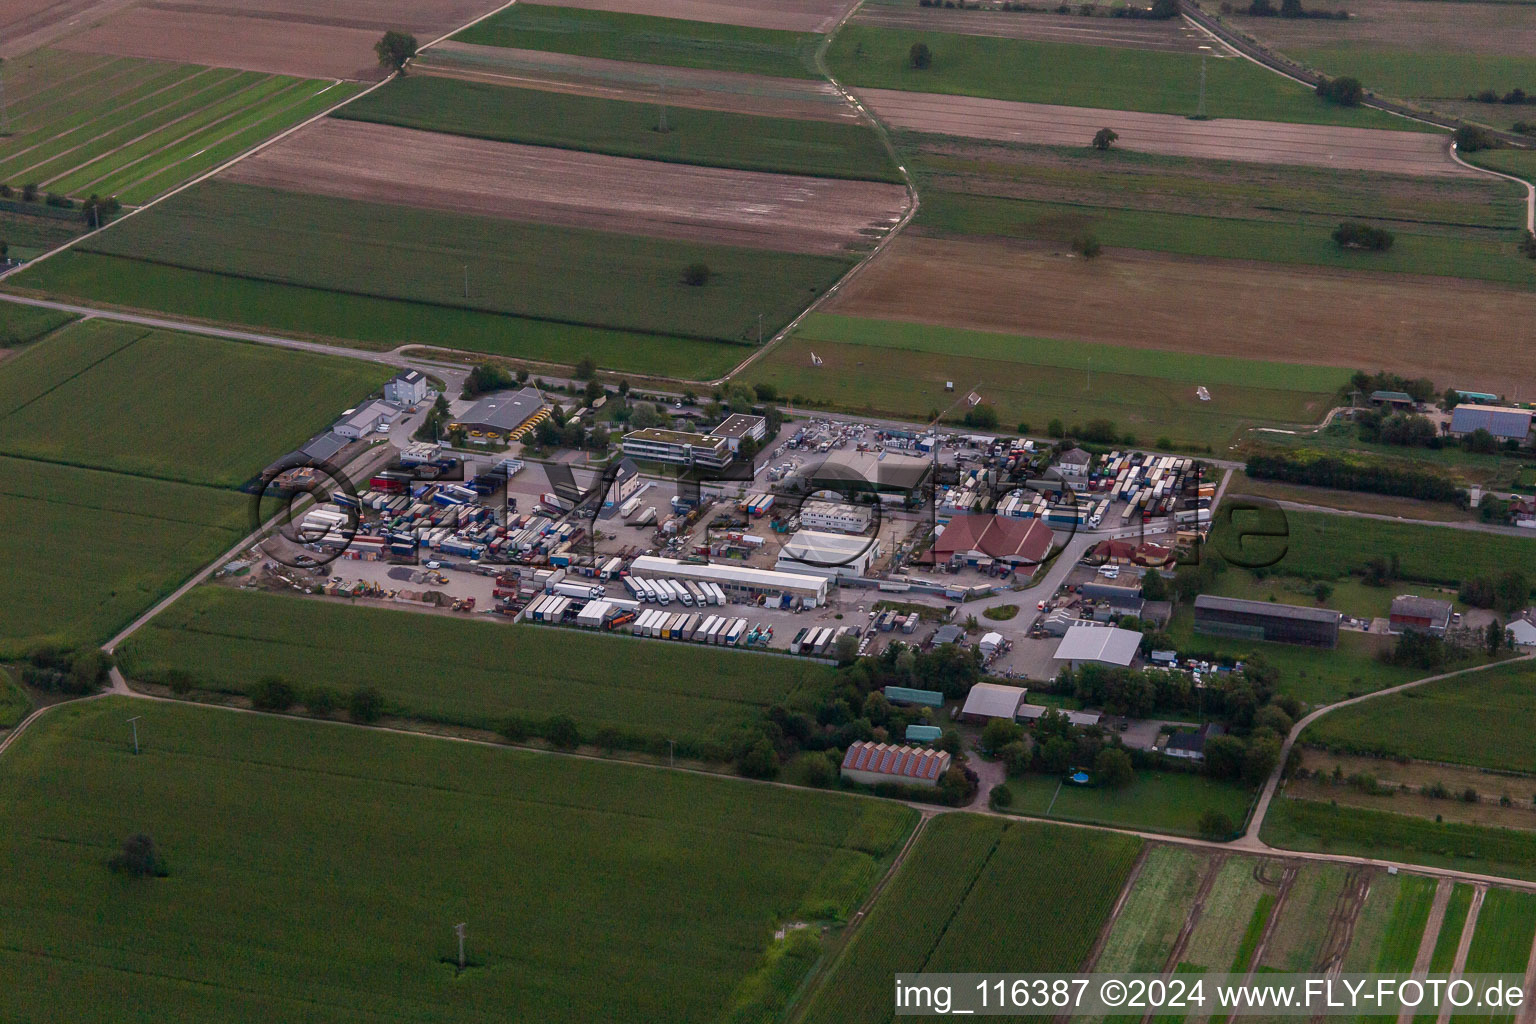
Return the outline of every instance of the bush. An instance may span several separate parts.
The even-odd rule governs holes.
[[[1073,238],[1071,243],[1072,249],[1085,259],[1090,260],[1095,259],[1102,251],[1102,246],[1094,234],[1084,233]]]
[[[932,64],[932,52],[926,43],[918,42],[913,44],[909,51],[909,62],[912,68],[918,70],[927,70]]]
[[[1454,141],[1458,151],[1466,153],[1497,147],[1497,139],[1487,130],[1478,126],[1464,125],[1456,130],[1454,134]]]
[[[702,262],[695,262],[684,268],[682,280],[684,284],[694,287],[701,287],[707,284],[713,274],[707,264]]]
[[[1022,739],[1023,729],[1019,724],[1008,719],[998,718],[989,721],[983,729],[981,737],[981,748],[989,754],[997,754],[1008,745]]]
[[[353,691],[348,700],[348,716],[355,722],[366,724],[375,722],[383,716],[384,710],[383,698],[379,691],[371,687],[365,687]]]
[[[1119,137],[1117,133],[1107,126],[1098,130],[1093,137],[1090,144],[1095,149],[1102,152],[1109,150]]]
[[[27,202],[31,202],[36,200],[38,192],[38,185],[35,183],[27,183],[22,186],[22,199]]]
[[[310,714],[319,717],[330,717],[341,705],[341,699],[339,693],[330,688],[322,686],[313,686],[304,691],[302,698],[302,703]]]
[[[738,758],[737,767],[740,774],[749,778],[766,780],[774,778],[778,773],[778,757],[769,739],[764,738],[759,740]]]
[[[522,743],[527,741],[532,730],[528,722],[522,719],[513,717],[503,721],[497,731],[504,739],[511,743]]]
[[[1393,246],[1394,237],[1390,231],[1359,222],[1347,221],[1340,223],[1331,236],[1334,242],[1341,248],[1361,249],[1382,252],[1389,250]]]
[[[995,810],[1000,810],[1010,807],[1013,802],[1013,793],[1005,786],[1000,785],[995,787],[990,791],[988,801],[991,808]]]
[[[1200,815],[1197,824],[1197,829],[1202,837],[1211,840],[1224,840],[1230,838],[1236,831],[1236,825],[1229,816],[1222,812],[1212,809],[1208,809]]]
[[[124,840],[120,852],[114,855],[108,862],[109,868],[115,873],[124,874],[136,877],[166,877],[169,873],[150,836],[140,833],[131,836]]]
[[[263,678],[253,685],[248,695],[254,708],[267,711],[287,711],[297,700],[297,695],[293,686],[281,677],[271,676]]]
[[[557,749],[572,750],[579,746],[580,736],[576,722],[570,716],[558,715],[549,719],[544,725],[542,732],[544,738]]]
[[[1364,91],[1361,82],[1356,78],[1348,76],[1333,79],[1321,78],[1316,87],[1316,93],[1320,98],[1338,105],[1348,107],[1358,106],[1364,97]]]

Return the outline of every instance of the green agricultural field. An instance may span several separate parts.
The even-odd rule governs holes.
[[[1318,969],[1317,959],[1325,943],[1332,913],[1343,890],[1348,870],[1343,864],[1301,864],[1291,886],[1263,955],[1260,968],[1284,972],[1305,972]]]
[[[48,309],[8,303],[0,306],[0,347],[24,345],[65,326],[75,319],[75,315]],[[3,397],[0,401],[9,405],[9,397]],[[6,371],[0,370],[1,377]]]
[[[1302,734],[1306,743],[1340,751],[1464,764],[1499,771],[1536,773],[1536,750],[1530,739],[1536,732],[1536,668],[1526,662],[1492,668],[1419,687],[1324,715]]]
[[[189,673],[201,688],[240,693],[265,676],[282,675],[302,687],[324,685],[345,692],[368,685],[379,689],[392,713],[443,723],[491,729],[514,717],[539,724],[555,714],[574,717],[588,742],[599,728],[610,727],[643,741],[677,739],[679,754],[714,753],[742,726],[751,724],[770,703],[813,699],[833,681],[826,666],[788,659],[541,627],[450,618],[204,586],[165,611],[123,646],[123,670],[138,679],[157,680],[173,669]],[[446,663],[441,651],[455,652]]]
[[[1199,834],[1199,819],[1208,809],[1223,813],[1235,823],[1243,823],[1253,796],[1252,790],[1237,784],[1214,781],[1202,775],[1177,772],[1139,771],[1133,784],[1123,791],[1065,784],[1060,778],[1033,774],[1005,783],[1015,797],[1009,810],[1025,815],[1194,836]]]
[[[998,99],[1184,115],[1197,113],[1202,59],[1196,53],[1178,53],[879,28],[853,23],[840,30],[827,55],[832,73],[846,85],[990,97]],[[1309,89],[1242,59],[1208,60],[1206,72],[1206,108],[1212,117],[1416,130],[1413,123],[1365,108],[1343,108],[1326,103]],[[911,68],[908,50],[918,40],[929,45],[933,62],[926,71]]]
[[[1410,973],[1414,966],[1436,893],[1436,880],[1418,875],[1392,875],[1379,871],[1372,880],[1366,902],[1360,913],[1343,967],[1344,973]]]
[[[1469,161],[1488,168],[1521,177],[1528,181],[1536,179],[1536,150],[1484,150],[1465,156]]]
[[[1069,426],[1105,417],[1146,444],[1165,436],[1176,442],[1224,445],[1251,423],[1311,423],[1323,414],[1346,374],[1335,368],[1269,363],[1230,357],[1189,355],[1093,343],[1062,344],[1060,340],[812,313],[788,340],[750,368],[750,380],[774,385],[783,396],[855,411],[925,419],[954,401],[944,383],[977,388],[1007,427],[1023,421],[1040,432],[1053,417]],[[1195,394],[1196,386],[1209,387],[1214,400],[1202,403]],[[899,358],[885,358],[881,350],[899,352]],[[813,351],[823,365],[812,365]]]
[[[813,59],[821,37],[812,34],[564,7],[518,3],[457,34],[454,39],[466,43],[558,52],[609,59],[783,77],[820,78]]]
[[[1312,801],[1281,798],[1272,802],[1260,835],[1265,842],[1280,849],[1307,850],[1372,857],[1536,880],[1536,832],[1432,821],[1389,812],[1336,806]]]
[[[100,57],[44,50],[7,61],[7,75],[18,98],[6,106],[13,132],[0,141],[0,182],[37,184],[41,189],[79,197],[95,193],[136,199],[188,179],[212,167],[233,140],[246,140],[241,149],[357,92],[363,86],[158,61],[121,58],[103,61]],[[259,125],[263,135],[253,138],[248,133]]]
[[[1316,584],[1300,577],[1265,575],[1261,578],[1255,573],[1229,566],[1228,571],[1221,573],[1207,593],[1250,600],[1268,601],[1272,598],[1279,603],[1330,608],[1352,616],[1364,618],[1388,617],[1395,592],[1387,588],[1372,587],[1357,579],[1341,579],[1328,584],[1332,589],[1325,601],[1317,602],[1315,591]],[[1457,610],[1466,610],[1459,602],[1453,601]]]
[[[932,819],[899,870],[809,1000],[801,1020],[809,1024],[875,1023],[892,1021],[891,977],[894,972],[996,970],[1058,972],[1078,970],[1119,895],[1142,844],[1134,837],[1033,823],[1010,823],[969,815],[950,814]]]
[[[1223,973],[1231,971],[1236,960],[1252,956],[1251,944],[1245,955],[1239,948],[1239,940],[1247,934],[1261,907],[1272,906],[1275,889],[1259,881],[1255,874],[1262,869],[1277,879],[1281,870],[1277,864],[1248,857],[1229,857],[1221,866],[1204,904],[1204,910],[1189,939],[1180,963],[1207,972]]]
[[[293,449],[382,384],[391,371],[389,367],[292,350],[157,331],[129,324],[95,320],[76,324],[0,365],[0,453],[183,482],[235,488],[253,478],[275,457]]]
[[[1211,545],[1231,563],[1271,564],[1274,571],[1316,579],[1335,579],[1361,570],[1373,557],[1396,561],[1398,580],[1452,586],[1476,577],[1492,578],[1511,569],[1523,572],[1527,579],[1536,580],[1536,545],[1524,537],[1465,530],[1444,526],[1385,521],[1330,513],[1286,510],[1286,535],[1280,538],[1266,538],[1244,533],[1260,527],[1254,513],[1236,512],[1231,521],[1220,519],[1212,532]],[[1401,581],[1390,584],[1401,589]]]
[[[1316,46],[1288,50],[1287,55],[1332,75],[1349,75],[1360,79],[1368,89],[1388,96],[1403,97],[1433,106],[1437,100],[1459,101],[1490,87],[1502,94],[1518,87],[1536,93],[1536,58],[1494,54],[1448,53],[1338,46]],[[1523,110],[1496,104],[1460,108],[1485,111],[1478,120],[1522,118]]]
[[[146,1020],[198,1019],[231,1022],[342,1018],[432,1022],[717,1020],[734,1006],[748,1019],[766,1019],[802,978],[773,974],[776,926],[829,914],[845,918],[863,898],[915,821],[915,812],[895,804],[729,780],[185,706],[110,698],[54,710],[6,754],[0,801],[7,823],[0,844],[6,863],[32,865],[0,880],[7,941],[0,953],[0,1016],[23,1021],[47,1005],[49,1018],[85,1023],[123,1020],[124,1005]],[[131,879],[110,873],[105,862],[135,832],[151,835],[170,873],[164,878]],[[469,971],[456,977],[454,925],[466,923]],[[133,757],[123,721],[137,715],[143,754]],[[759,1006],[740,1005],[765,980],[773,982]]]
[[[1150,847],[1144,864],[1112,928],[1103,950],[1092,970],[1102,973],[1161,972],[1184,923],[1210,860],[1203,854],[1180,846],[1159,844]]]
[[[18,724],[31,710],[31,699],[7,669],[0,668],[0,729],[9,729]]]
[[[14,259],[32,259],[65,243],[83,233],[87,229],[80,209],[66,210],[46,206],[41,200],[30,204],[21,201],[17,192],[18,199],[0,199],[0,242],[5,243],[8,257]]]
[[[7,583],[0,601],[0,658],[47,643],[66,645],[103,641],[249,531],[249,499],[232,491],[0,457],[0,549],[0,564],[7,568]]]
[[[1330,238],[1338,219],[1241,219],[1069,203],[1044,203],[956,193],[926,192],[915,225],[922,233],[945,237],[1002,236],[1069,243],[1076,236],[1089,232],[1105,246],[1168,252],[1174,254],[1321,266],[1343,269],[1457,277],[1536,287],[1536,264],[1516,252],[1520,233],[1513,227],[1500,231],[1413,230],[1393,225],[1395,244],[1387,254],[1340,249]],[[1516,204],[1505,204],[1512,215]]]
[[[1531,958],[1536,931],[1536,894],[1492,887],[1487,893],[1480,908],[1473,937],[1468,950],[1465,968],[1466,973],[1495,973],[1523,975]],[[1457,1014],[1450,1018],[1459,1024],[1494,1021],[1513,1022],[1516,1017],[1512,1014],[1494,1016]]]
[[[397,80],[337,112],[338,117],[488,139],[698,165],[900,183],[902,179],[876,133],[867,125],[773,117],[667,106],[665,132],[658,131],[658,106],[652,102],[632,102],[533,89],[513,88],[443,76],[417,75]]]

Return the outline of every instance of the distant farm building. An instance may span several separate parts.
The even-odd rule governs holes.
[[[1116,667],[1129,667],[1137,655],[1142,633],[1115,627],[1082,624],[1070,627],[1059,645],[1054,656],[1055,660],[1069,662],[1073,670],[1087,664],[1098,664]]]
[[[993,719],[1016,720],[1019,709],[1024,703],[1027,691],[1023,688],[989,683],[977,683],[972,686],[959,716],[961,721],[978,724],[982,724]]]
[[[936,787],[950,766],[951,757],[947,752],[924,748],[858,741],[850,745],[841,766],[841,775],[845,779],[868,785],[897,784]]]
[[[1452,413],[1449,432],[1453,437],[1463,437],[1480,429],[1486,431],[1500,441],[1512,440],[1524,444],[1531,435],[1533,414],[1531,410],[1503,406],[1463,404],[1456,406]]]
[[[1326,609],[1213,596],[1201,594],[1195,599],[1194,631],[1205,634],[1271,642],[1332,648],[1337,646],[1342,613]]]
[[[1400,595],[1392,601],[1389,616],[1389,632],[1400,633],[1410,630],[1442,635],[1449,627],[1453,610],[1451,602],[1437,599],[1419,597],[1415,595]]]

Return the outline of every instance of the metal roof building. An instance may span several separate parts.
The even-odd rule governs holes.
[[[1059,708],[1053,709],[1047,706],[1026,703],[1020,706],[1017,714],[1017,718],[1024,721],[1035,721],[1043,717],[1048,711],[1055,710],[1061,714],[1065,715],[1071,725],[1080,727],[1098,724],[1102,717],[1098,712],[1071,710]]]
[[[996,718],[1015,719],[1027,693],[1025,688],[983,682],[974,684],[960,713],[961,720],[969,722],[983,722]]]
[[[526,387],[516,391],[502,391],[485,396],[449,424],[449,428],[461,427],[470,432],[492,433],[505,436],[510,440],[516,440],[549,414],[549,408],[542,395],[536,388]]]
[[[1439,599],[1425,598],[1414,595],[1401,595],[1393,598],[1389,614],[1389,631],[1396,634],[1410,629],[1442,635],[1449,626],[1453,609],[1451,602]]]
[[[1089,662],[1127,668],[1131,664],[1137,653],[1142,633],[1117,627],[1079,625],[1069,628],[1054,654],[1055,661],[1069,661],[1074,669]]]
[[[883,692],[887,699],[894,703],[908,703],[934,707],[942,707],[944,703],[944,697],[942,692],[889,685],[884,688]]]
[[[801,530],[790,536],[781,549],[775,567],[780,571],[826,576],[861,576],[867,573],[871,564],[880,554],[880,546],[877,538],[858,535]]]
[[[1194,611],[1195,632],[1252,640],[1313,646],[1336,647],[1342,613],[1327,609],[1214,596],[1202,594],[1196,597]]]
[[[1524,442],[1531,433],[1533,412],[1529,410],[1501,406],[1464,404],[1456,406],[1452,413],[1449,432],[1453,436],[1460,437],[1480,429],[1486,430],[1496,438],[1502,440],[1514,440]]]
[[[802,573],[791,573],[718,563],[690,563],[654,556],[639,556],[631,563],[630,572],[639,576],[656,577],[714,583],[732,597],[752,601],[761,596],[773,599],[799,598],[808,606],[813,607],[825,602],[829,585],[829,578]]]
[[[841,773],[844,778],[869,785],[889,783],[935,787],[950,766],[950,755],[946,752],[929,749],[859,741],[850,745],[841,766]]]

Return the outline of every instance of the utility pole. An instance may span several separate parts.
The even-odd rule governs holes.
[[[8,113],[4,95],[3,74],[3,69],[4,61],[0,59],[0,136],[9,135]]]
[[[1206,108],[1206,83],[1207,53],[1202,51],[1198,105],[1196,117],[1203,120],[1207,117]]]
[[[458,940],[458,968],[460,972],[464,971],[466,964],[465,947],[466,923],[458,923],[454,927]]]
[[[675,741],[669,738],[669,767],[675,767]]]
[[[464,295],[465,299],[469,299],[469,281],[468,268],[467,263],[464,266]]]
[[[134,753],[137,757],[140,753],[137,732],[137,722],[141,716],[137,716],[128,720],[128,723],[132,726],[133,734]]]
[[[760,312],[758,315],[758,343],[760,347],[763,343],[764,323],[764,314]]]

